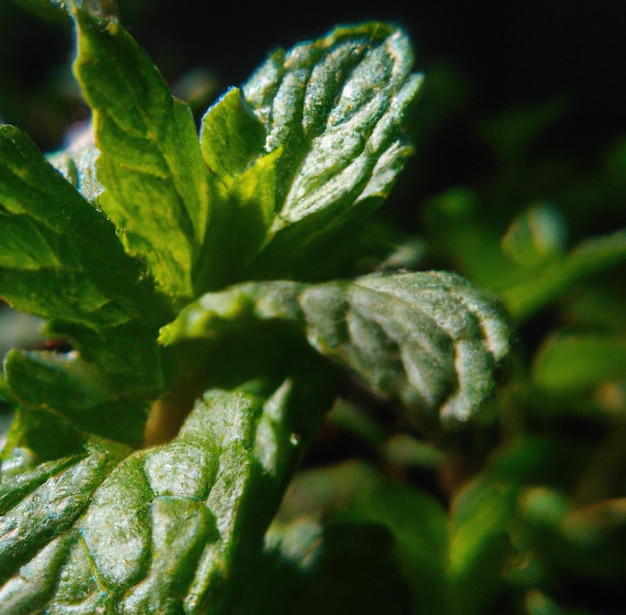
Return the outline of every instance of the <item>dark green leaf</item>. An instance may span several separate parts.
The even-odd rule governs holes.
[[[435,249],[443,255],[455,270],[479,286],[498,292],[501,285],[521,278],[525,272],[519,265],[504,254],[502,249],[501,231],[493,225],[493,220],[483,213],[484,205],[474,191],[464,187],[449,189],[429,200],[425,208],[425,221]]]
[[[158,345],[156,339],[157,326],[149,320],[136,319],[124,325],[108,328],[97,332],[74,324],[61,321],[52,321],[46,324],[44,331],[51,336],[74,341],[84,360],[91,364],[100,372],[99,376],[110,388],[112,393],[122,398],[151,401],[161,395],[165,384],[163,369],[162,350]]]
[[[3,126],[0,135],[2,173],[0,177],[0,236],[5,246],[0,257],[0,294],[16,307],[52,319],[45,329],[49,335],[71,340],[81,353],[83,374],[91,373],[84,385],[90,390],[92,378],[98,379],[101,392],[81,409],[66,403],[64,397],[77,384],[76,375],[70,367],[80,361],[63,362],[57,357],[19,360],[14,356],[7,374],[7,384],[13,395],[34,407],[49,407],[77,418],[77,413],[84,417],[79,423],[99,433],[112,437],[116,417],[124,417],[115,436],[126,442],[141,443],[146,403],[160,396],[163,387],[160,354],[156,341],[157,323],[166,319],[168,310],[143,275],[137,263],[124,252],[113,227],[102,212],[88,202],[48,163],[27,138],[13,127]],[[105,407],[113,412],[102,417],[89,411],[97,407],[103,411]],[[103,407],[105,391],[109,399]]]
[[[577,609],[570,609],[562,607],[548,596],[537,590],[532,590],[528,592],[525,604],[528,615],[595,615],[592,611]]]
[[[527,527],[526,531],[533,536],[537,557],[556,571],[565,572],[586,581],[595,580],[609,587],[611,581],[619,583],[626,573],[623,553],[626,543],[626,498],[614,498],[597,501],[587,506],[575,507],[563,492],[543,487],[535,487],[525,491],[520,501],[521,515]]]
[[[538,310],[552,302],[578,282],[623,262],[626,257],[626,231],[621,230],[609,235],[591,238],[582,242],[568,253],[563,254],[564,222],[552,208],[529,209],[517,218],[501,240],[499,233],[481,213],[476,195],[467,189],[452,189],[432,200],[427,211],[427,221],[436,236],[438,246],[451,256],[457,268],[473,282],[500,295],[514,318],[521,321],[531,316]]]
[[[103,374],[81,358],[77,353],[57,354],[46,352],[26,352],[12,351],[7,357],[4,367],[11,394],[24,405],[30,408],[53,409],[67,417],[77,426],[95,434],[138,447],[143,442],[145,424],[149,408],[148,400],[143,401],[131,398],[131,390],[118,389],[127,395],[126,399],[118,397],[105,380]]]
[[[447,555],[447,531],[445,514],[439,504],[430,496],[390,480],[373,468],[363,463],[352,461],[300,473],[294,478],[266,538],[266,556],[273,555],[279,562],[274,579],[268,579],[273,607],[263,612],[306,613],[333,613],[352,612],[353,607],[360,613],[444,613],[445,583],[445,567]],[[268,589],[257,583],[249,598],[242,600],[247,607],[241,613],[254,613],[255,597],[265,598]]]
[[[380,524],[389,530],[394,540],[394,552],[401,570],[412,592],[412,610],[416,613],[428,613],[437,614],[445,612],[446,592],[446,568],[448,557],[448,530],[446,516],[440,505],[429,495],[404,485],[387,480],[379,479],[359,491],[350,503],[346,517],[358,521]]]
[[[48,318],[57,318],[96,328],[122,324],[136,316],[143,294],[150,294],[149,287],[140,280],[141,273],[136,263],[125,254],[112,226],[103,214],[83,199],[69,183],[48,163],[30,140],[13,126],[1,126],[0,131],[0,242],[3,246],[0,252],[0,295],[17,308]]]
[[[464,488],[455,499],[451,513],[451,528],[448,573],[450,592],[449,597],[450,613],[459,615],[482,614],[491,611],[499,594],[503,591],[502,576],[506,565],[512,553],[511,534],[518,488],[513,484],[494,480],[488,476],[482,476]]]

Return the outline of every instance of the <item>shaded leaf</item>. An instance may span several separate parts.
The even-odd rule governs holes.
[[[558,210],[547,204],[538,204],[526,210],[516,217],[502,240],[502,248],[507,255],[521,265],[527,267],[533,267],[548,263],[561,255],[565,247],[566,226],[563,217]]]
[[[131,391],[121,389],[127,398],[120,397],[112,390],[101,373],[81,358],[78,353],[58,354],[47,352],[26,352],[12,351],[6,358],[4,369],[11,393],[21,404],[30,408],[53,409],[67,417],[78,427],[98,435],[139,447],[143,441],[145,424],[149,408],[149,402],[131,398]]]
[[[495,225],[493,219],[484,215],[483,210],[484,205],[473,190],[463,187],[455,187],[435,196],[425,204],[425,221],[430,235],[435,242],[435,249],[451,262],[454,269],[473,283],[490,290],[498,292],[501,285],[523,277],[524,271],[519,265],[504,254],[502,248],[501,230]]]
[[[619,582],[626,572],[626,566],[622,555],[626,541],[626,498],[616,498],[601,500],[588,505],[576,508],[565,494],[560,491],[543,487],[526,489],[520,501],[520,514],[536,547],[536,556],[556,572],[564,572],[587,582],[594,580],[609,586],[610,581]]]
[[[533,381],[545,390],[558,393],[575,393],[587,390],[609,380],[626,380],[626,339],[618,337],[587,334],[554,336],[546,342],[534,360],[533,369]]]
[[[622,230],[610,235],[588,239],[580,244],[566,256],[530,276],[501,289],[500,293],[513,316],[520,321],[527,318],[539,309],[556,298],[578,281],[616,265],[626,260],[626,231]]]
[[[140,280],[141,273],[137,264],[125,254],[112,226],[105,216],[81,197],[76,191],[44,158],[29,138],[15,128],[9,125],[0,127],[0,238],[3,248],[0,252],[0,295],[16,308],[48,318],[56,318],[73,321],[96,329],[127,322],[136,315],[144,294],[150,294],[150,287]]]
[[[412,597],[411,603],[412,613],[445,613],[447,587],[446,568],[448,556],[448,529],[446,515],[441,507],[432,496],[410,487],[381,478],[358,492],[351,502],[345,517],[358,521],[380,524],[390,532],[394,541],[393,551],[399,568],[411,591]]]
[[[504,569],[512,553],[511,534],[518,488],[514,483],[494,480],[489,475],[483,475],[465,487],[454,500],[451,515],[450,544],[448,574],[450,592],[448,596],[450,613],[468,615],[489,612],[504,589],[502,581]]]
[[[294,478],[266,538],[266,566],[274,560],[274,578],[262,577],[268,585],[260,584],[253,579],[254,589],[243,601],[242,613],[254,612],[255,597],[272,602],[266,612],[305,613],[341,613],[355,609],[360,613],[444,613],[445,565],[447,554],[447,530],[445,512],[430,496],[390,480],[372,467],[356,460],[345,463],[304,471]],[[272,588],[269,596],[265,596],[268,586]]]
[[[162,297],[156,294],[149,280],[145,279],[138,263],[125,253],[112,225],[102,212],[84,199],[44,158],[28,138],[10,125],[0,128],[3,172],[0,176],[0,236],[6,248],[0,255],[0,295],[17,308],[52,319],[45,327],[49,335],[71,340],[86,361],[85,371],[97,373],[103,389],[110,388],[109,402],[120,401],[120,397],[145,403],[159,395],[163,386],[159,348],[156,344],[157,323],[165,321],[169,312]],[[54,403],[46,397],[49,380],[42,356],[37,362],[30,362],[28,371],[35,385],[27,384],[28,379],[7,377],[9,390],[19,398],[29,397],[35,406],[55,407],[58,411],[68,387],[60,386]],[[67,383],[75,379],[71,372],[61,376],[62,366],[58,360],[52,370]],[[125,442],[129,436],[134,443],[141,428],[136,422],[131,435],[122,437]],[[135,419],[146,414],[142,406]],[[122,402],[117,416],[128,406]],[[121,432],[129,425],[124,421]],[[24,397],[24,387],[30,390]]]
[[[525,605],[529,615],[594,615],[591,611],[579,609],[565,609],[547,595],[537,590],[530,590],[527,595]]]

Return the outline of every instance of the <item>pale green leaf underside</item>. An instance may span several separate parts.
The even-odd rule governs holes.
[[[176,298],[193,296],[192,272],[204,238],[208,214],[208,200],[205,171],[193,119],[189,108],[180,101],[173,99],[163,79],[147,55],[117,22],[95,17],[89,10],[72,9],[77,26],[78,48],[75,71],[84,95],[93,111],[96,145],[100,153],[97,162],[97,180],[105,188],[97,202],[114,223],[127,250],[132,254],[141,257],[162,291]]]
[[[243,392],[209,391],[190,414],[178,437],[169,444],[135,453],[108,440],[89,438],[80,454],[39,465],[12,478],[11,468],[29,453],[17,447],[5,461],[0,496],[0,574],[3,586],[0,592],[0,614],[121,612],[140,615],[169,612],[204,613],[207,608],[219,608],[228,588],[222,583],[239,555],[236,535],[244,532],[260,541],[269,519],[248,509],[260,496],[269,510],[278,505],[284,463],[298,448],[281,425],[290,389],[286,381],[267,401]]]
[[[79,131],[70,141],[67,148],[51,154],[47,156],[48,161],[71,183],[86,200],[96,206],[97,199],[104,189],[97,179],[96,161],[99,153],[93,142],[93,127],[90,123]]]
[[[245,326],[247,320],[282,319],[299,323],[314,349],[356,374],[377,394],[400,398],[417,418],[438,416],[444,424],[465,421],[481,409],[495,388],[495,372],[508,354],[510,333],[506,315],[496,298],[475,288],[455,274],[437,272],[363,276],[354,280],[312,285],[283,281],[242,284],[219,293],[209,293],[183,310],[177,320],[162,331],[161,341],[170,343],[189,338],[216,338],[226,331]]]

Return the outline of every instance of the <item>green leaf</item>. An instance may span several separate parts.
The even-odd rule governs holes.
[[[231,88],[207,111],[202,120],[201,133],[201,143],[203,158],[210,172],[220,182],[231,183],[250,166],[263,150],[265,139],[264,125],[255,117],[250,106],[243,100],[241,92],[238,88]]]
[[[87,506],[92,493],[103,479],[131,449],[96,439],[84,440],[64,421],[44,411],[34,416],[32,421],[25,421],[23,412],[19,416],[3,455],[1,491],[3,503],[0,520],[0,581],[3,585],[0,600],[5,612],[24,613],[42,612],[41,601],[54,589],[64,558],[58,551],[69,549],[70,538],[66,533]],[[59,449],[64,449],[63,456],[57,457]],[[57,451],[49,445],[56,445]]]
[[[202,261],[204,269],[199,272],[199,279],[203,280],[204,291],[209,287],[220,288],[229,282],[240,277],[242,268],[255,256],[259,248],[265,241],[273,219],[276,201],[275,186],[280,152],[275,152],[259,158],[234,181],[224,181],[214,184],[212,194],[214,198],[211,213],[211,229],[217,229],[210,236],[205,247]]]
[[[611,235],[588,239],[580,244],[566,256],[525,278],[503,288],[500,293],[513,316],[519,320],[526,319],[539,309],[556,298],[578,281],[616,265],[626,260],[626,230],[620,230]]]
[[[556,602],[543,593],[537,590],[532,590],[528,592],[525,604],[527,611],[529,615],[594,615],[592,611],[577,609],[567,609],[562,607]]]
[[[386,527],[366,519],[343,518],[342,512],[356,494],[382,479],[372,467],[354,461],[302,472],[293,479],[278,512],[266,535],[264,559],[258,565],[260,574],[252,576],[239,592],[242,596],[237,613],[241,615],[268,612],[314,614],[324,612],[332,615],[353,611],[367,613],[404,613],[408,600],[406,582],[402,577],[393,550],[393,539]]]
[[[416,613],[431,613],[436,614],[445,612],[446,586],[446,567],[448,556],[448,530],[445,512],[432,496],[402,484],[381,478],[358,491],[348,507],[346,518],[358,521],[380,524],[389,530],[394,540],[394,552],[404,576],[412,592],[412,610]]]
[[[132,389],[116,388],[127,397],[120,397],[107,381],[102,373],[84,360],[77,353],[57,354],[46,352],[27,352],[11,351],[5,360],[4,369],[11,393],[22,404],[30,408],[53,409],[70,419],[73,424],[92,433],[134,446],[140,446],[144,438],[144,430],[149,408],[148,400],[133,399]]]
[[[565,224],[558,213],[550,207],[530,208],[515,219],[502,239],[497,229],[482,214],[475,194],[465,189],[453,189],[433,199],[428,207],[427,222],[436,236],[438,246],[452,257],[456,268],[473,282],[500,295],[504,300],[508,310],[516,320],[523,321],[560,296],[578,282],[621,263],[626,257],[626,231],[620,230],[610,235],[590,238],[582,242],[568,253],[563,255]]]
[[[97,202],[114,223],[128,252],[142,258],[160,290],[176,299],[193,296],[193,270],[205,235],[208,213],[208,199],[205,171],[192,115],[188,107],[180,101],[173,99],[163,79],[147,55],[116,20],[94,16],[79,3],[70,2],[68,10],[77,22],[78,52],[74,68],[83,93],[93,112],[96,145],[100,153],[97,161],[98,181],[105,187]]]
[[[265,568],[273,563],[275,569],[260,571],[261,581],[255,575],[242,590],[244,607],[236,613],[274,612],[311,614],[356,612],[363,613],[444,613],[447,526],[444,510],[431,496],[391,480],[367,464],[353,460],[348,462],[304,471],[295,477],[286,493],[279,511],[266,536]],[[263,600],[271,601],[271,606],[265,606]],[[265,608],[259,608],[259,599]]]
[[[409,409],[410,416],[419,423],[425,420],[452,425],[468,420],[484,406],[495,387],[494,374],[507,355],[510,334],[505,314],[496,298],[474,288],[458,276],[446,273],[406,273],[393,275],[369,275],[350,281],[311,285],[283,281],[243,284],[219,293],[209,293],[183,310],[176,321],[163,329],[160,340],[166,344],[190,338],[216,339],[230,331],[240,329],[250,320],[280,319],[297,322],[313,348],[354,373],[376,394],[400,398]]]
[[[626,339],[612,336],[604,336],[588,334],[554,336],[546,342],[535,359],[533,365],[533,380],[541,388],[551,392],[576,394],[595,387],[604,382],[626,380]]]
[[[23,476],[34,476],[39,474],[41,470],[37,465],[50,461],[53,465],[66,456],[72,456],[84,453],[82,446],[84,439],[80,432],[65,419],[53,411],[45,410],[34,412],[18,407],[15,412],[15,418],[9,430],[6,441],[0,455],[3,461],[7,459],[13,460],[2,468],[2,489],[10,488],[9,492],[3,491],[5,500],[8,492],[14,495],[11,485],[13,480],[23,484]]]
[[[563,253],[565,246],[566,227],[563,217],[558,210],[547,204],[538,204],[526,210],[516,218],[503,238],[502,243],[502,248],[507,255],[521,265],[527,267],[534,267],[546,264],[558,257]]]
[[[0,501],[4,503],[0,525],[0,570],[1,578],[0,603],[7,613],[66,612],[70,610],[136,613],[186,612],[191,613],[218,612],[228,601],[229,584],[224,582],[245,562],[248,550],[257,548],[284,489],[285,472],[300,449],[299,441],[293,438],[286,413],[292,405],[290,381],[286,381],[265,400],[249,393],[212,390],[205,394],[188,417],[178,436],[167,445],[132,453],[130,449],[94,436],[81,436],[62,419],[45,411],[27,413],[21,433],[12,435],[3,467]],[[48,416],[48,435],[68,433],[62,439],[65,456],[51,459],[46,437],[33,440],[33,418]]]
[[[338,28],[324,38],[297,46],[289,52],[275,51],[243,88],[243,101],[238,89],[229,91],[204,117],[202,131],[203,157],[220,182],[254,181],[252,168],[256,160],[259,173],[264,173],[267,165],[259,162],[274,152],[278,159],[273,177],[262,178],[272,195],[263,211],[271,215],[270,222],[244,252],[240,266],[247,266],[251,276],[283,275],[305,260],[310,245],[360,212],[374,208],[384,200],[411,150],[404,141],[402,130],[409,107],[420,85],[421,76],[409,74],[413,59],[407,35],[389,25],[374,22],[350,27]],[[240,212],[231,214],[229,225],[212,221],[207,243],[224,245],[232,229],[245,224],[258,205],[243,202]],[[242,278],[245,274],[233,274],[229,279],[231,283]],[[237,179],[247,169],[248,179]],[[251,258],[260,251],[257,263]],[[225,142],[231,151],[224,154]],[[210,283],[214,288],[224,281]]]
[[[97,331],[68,322],[52,321],[46,324],[44,332],[56,338],[72,340],[75,349],[68,353],[34,352],[14,350],[8,353],[3,364],[7,388],[12,398],[31,409],[52,409],[75,422],[79,426],[101,436],[111,438],[133,446],[140,446],[143,442],[146,419],[151,403],[162,395],[165,388],[162,352],[156,341],[157,329],[153,323],[136,319],[116,327],[110,327]]]
[[[100,382],[99,388],[109,391],[109,407],[119,402],[118,411],[101,421],[103,433],[109,436],[114,416],[121,416],[130,406],[140,408],[120,424],[121,441],[141,442],[139,421],[145,420],[145,404],[159,396],[163,387],[160,353],[156,340],[157,326],[168,319],[169,310],[143,274],[137,262],[125,253],[112,225],[102,212],[84,199],[44,158],[29,139],[12,126],[3,126],[0,130],[0,218],[0,238],[5,248],[0,255],[0,295],[17,308],[51,319],[44,330],[50,335],[71,340],[84,359],[82,369]],[[63,362],[50,358],[47,367],[43,355],[35,361],[22,357],[20,370],[10,369],[6,380],[12,394],[36,407],[45,406],[65,412],[62,396],[72,388],[75,377],[71,369],[63,376],[61,372],[77,361]],[[90,150],[84,150],[85,159],[79,161],[81,168],[76,179],[88,193],[93,188],[93,177],[85,179],[92,160]],[[57,393],[50,398],[50,372],[59,377]],[[89,428],[97,420],[95,416],[89,420]],[[80,411],[86,418],[87,406]],[[102,402],[101,393],[95,397]]]
[[[105,216],[81,197],[76,191],[44,158],[30,139],[13,126],[0,126],[0,242],[3,247],[0,253],[0,295],[16,308],[48,318],[57,318],[82,324],[96,329],[125,323],[136,315],[140,304],[147,306],[144,296],[152,294],[150,287],[140,279],[141,273],[137,264],[125,254],[112,226]]]
[[[620,582],[626,572],[623,554],[626,543],[626,499],[618,496],[599,500],[585,506],[575,506],[563,492],[543,487],[534,487],[526,490],[520,500],[520,512],[528,533],[533,537],[536,556],[561,576],[572,576],[586,582],[595,581],[610,589],[612,584]]]
[[[503,588],[502,575],[512,551],[510,538],[518,489],[514,483],[500,482],[487,475],[475,480],[463,489],[454,500],[451,515],[450,547],[448,569],[450,614],[469,615],[490,612]]]
[[[493,217],[484,215],[484,204],[473,190],[463,187],[455,187],[435,196],[425,204],[425,222],[430,236],[438,253],[442,254],[455,270],[479,286],[497,292],[502,284],[519,279],[521,267],[503,253],[501,231],[494,223]]]
[[[577,329],[593,331],[605,334],[626,335],[626,320],[623,315],[626,308],[626,285],[621,283],[607,285],[607,277],[599,276],[591,279],[584,284],[578,292],[569,296],[567,303],[562,306],[566,322]],[[618,270],[617,275],[621,275]]]
[[[380,179],[375,167],[381,155],[400,156],[403,150],[398,140],[406,108],[417,91],[421,77],[409,75],[413,60],[409,42],[403,33],[387,25],[372,23],[350,28],[339,28],[324,38],[310,44],[299,45],[289,53],[275,52],[244,88],[245,96],[266,126],[268,152],[282,147],[288,163],[282,174],[292,182],[282,187],[285,200],[275,225],[276,231],[323,210],[327,220],[347,207],[344,201],[368,197],[373,183]]]

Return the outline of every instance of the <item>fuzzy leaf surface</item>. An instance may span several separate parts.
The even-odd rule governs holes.
[[[300,447],[293,441],[284,416],[293,389],[287,380],[266,398],[239,391],[209,390],[188,417],[178,436],[168,444],[137,452],[112,441],[79,432],[66,421],[47,411],[20,413],[5,450],[0,487],[0,613],[122,612],[132,614],[175,612],[198,613],[219,612],[227,600],[228,585],[224,581],[243,552],[259,542],[282,493],[285,468]]]
[[[376,394],[400,398],[414,418],[420,417],[452,424],[465,421],[482,408],[495,388],[494,372],[507,356],[510,334],[507,316],[496,298],[475,288],[457,275],[446,273],[404,273],[391,275],[369,275],[353,280],[313,285],[284,281],[251,283],[233,287],[219,293],[209,293],[183,310],[177,320],[163,329],[160,339],[166,344],[190,338],[216,339],[254,319],[281,319],[298,323],[313,348],[355,374]]]
[[[95,205],[104,188],[97,179],[96,163],[99,153],[93,142],[93,127],[91,123],[69,139],[68,147],[47,156],[48,160],[79,192],[86,200]]]
[[[240,265],[249,276],[268,275],[275,277],[304,264],[308,247],[362,211],[375,207],[384,200],[411,151],[403,137],[402,130],[409,107],[419,88],[421,77],[410,73],[413,57],[408,39],[403,32],[386,24],[373,22],[355,26],[338,28],[323,38],[296,46],[291,51],[277,50],[240,90],[232,89],[207,112],[203,120],[202,147],[205,161],[214,174],[212,179],[217,185],[234,187],[240,182],[254,183],[254,173],[264,174],[263,183],[269,193],[260,206],[254,199],[243,201],[242,211],[233,210],[231,224],[212,219],[208,235],[208,246],[225,244],[224,232],[243,225],[261,209],[263,224],[257,222],[258,232],[245,248]],[[218,286],[229,281],[222,278],[211,285]],[[223,144],[229,143],[230,152],[223,154]],[[234,275],[229,278],[231,283],[244,275]],[[268,167],[272,158],[272,175],[268,177]]]

